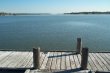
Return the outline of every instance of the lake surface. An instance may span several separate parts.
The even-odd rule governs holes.
[[[89,47],[90,51],[110,51],[110,15],[70,15],[51,15],[49,16],[0,16],[0,49],[9,50],[9,49],[14,50],[32,50],[33,47],[37,47],[39,46],[44,50],[75,50],[76,46],[76,41],[77,37],[81,37],[83,42],[83,47]]]

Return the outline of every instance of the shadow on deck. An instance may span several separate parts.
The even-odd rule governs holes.
[[[0,68],[0,73],[26,73],[24,72],[28,69],[34,69],[32,68],[8,68],[4,67],[6,68]]]
[[[65,56],[76,55],[78,54],[75,53],[68,53],[68,54],[56,55],[47,57],[50,58],[61,57]]]
[[[9,69],[0,69],[0,73],[24,73],[26,71],[24,70],[15,70],[11,69],[13,70]]]

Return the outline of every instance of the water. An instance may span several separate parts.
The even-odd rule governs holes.
[[[0,16],[0,49],[9,50],[32,50],[33,47],[37,47],[39,46],[44,50],[75,50],[76,46],[76,39],[77,37],[81,37],[83,42],[83,47],[89,47],[90,49],[90,51],[110,51],[110,15],[73,15],[69,16],[65,15],[53,15],[49,16]]]

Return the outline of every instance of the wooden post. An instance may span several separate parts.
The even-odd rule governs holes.
[[[77,46],[76,53],[79,54],[81,53],[82,49],[82,43],[81,38],[77,38]]]
[[[33,65],[34,69],[40,69],[40,47],[36,48],[38,49],[34,48],[33,49]]]
[[[87,69],[88,59],[88,48],[84,48],[82,49],[81,62],[81,70],[86,70]]]

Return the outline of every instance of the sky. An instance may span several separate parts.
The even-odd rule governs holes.
[[[63,13],[72,12],[76,12],[91,11],[110,11],[110,0],[0,0],[0,12],[4,12],[19,13]]]

